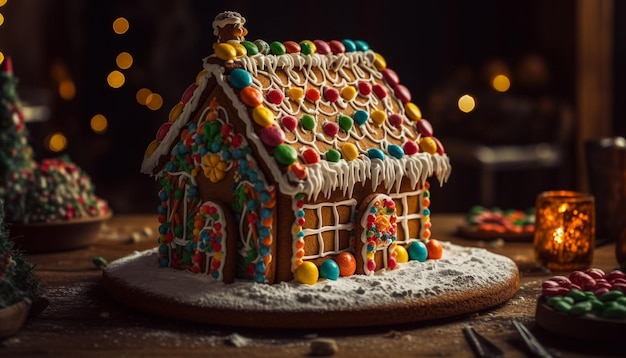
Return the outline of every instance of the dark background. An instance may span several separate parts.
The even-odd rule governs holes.
[[[194,81],[214,41],[211,24],[215,15],[224,10],[238,10],[247,20],[248,40],[263,39],[267,41],[355,39],[365,40],[373,50],[383,55],[389,67],[395,70],[426,118],[434,124],[436,134],[444,143],[451,138],[490,144],[522,144],[538,141],[552,141],[559,129],[554,118],[518,108],[534,108],[545,101],[556,106],[576,106],[576,2],[563,0],[543,1],[437,1],[408,3],[397,1],[351,1],[283,2],[190,0],[186,1],[65,0],[61,1],[11,0],[1,9],[6,21],[0,29],[0,51],[12,57],[22,99],[27,103],[45,105],[51,110],[47,121],[30,123],[33,144],[39,157],[55,156],[41,144],[48,132],[59,130],[67,135],[69,143],[66,153],[92,176],[99,195],[107,199],[116,212],[154,212],[158,203],[155,180],[139,172],[144,151],[186,87]],[[525,208],[533,205],[536,195],[542,190],[575,188],[576,161],[573,154],[560,168],[497,174],[497,205],[506,208]],[[476,167],[456,163],[452,156],[452,177],[442,188],[432,185],[432,212],[463,211],[480,202],[480,180]],[[626,33],[622,19],[626,18],[626,6],[615,1],[614,64],[615,99],[623,95],[625,49]],[[118,90],[106,85],[106,75],[115,68],[115,56],[124,50],[134,56],[134,66],[124,71],[127,83]],[[511,75],[512,87],[504,96],[489,90],[486,74],[495,68],[505,68]],[[56,93],[55,72],[63,68],[76,84],[77,94],[72,100],[63,100]],[[460,123],[455,102],[459,95],[468,92],[476,94],[480,106]],[[136,102],[135,93],[144,86],[161,95],[165,104],[154,112]],[[613,135],[626,135],[623,107],[617,99],[614,110]],[[97,112],[108,117],[109,127],[104,135],[90,131],[89,120]],[[126,17],[131,29],[124,35],[114,35],[111,25],[116,17]],[[571,173],[565,182],[557,180],[557,171]],[[503,98],[513,105],[502,109]]]

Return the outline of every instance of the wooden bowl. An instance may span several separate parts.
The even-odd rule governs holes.
[[[15,243],[15,248],[19,249],[28,253],[44,253],[70,250],[85,247],[95,242],[98,238],[98,233],[103,223],[112,217],[110,210],[107,214],[96,217],[81,218],[68,221],[64,221],[44,223],[23,224],[15,223],[9,223],[8,228],[10,236]]]

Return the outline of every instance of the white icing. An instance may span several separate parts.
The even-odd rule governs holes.
[[[226,11],[215,17],[213,23],[212,21],[212,26],[214,30],[213,34],[218,37],[219,33],[219,28],[222,28],[229,24],[239,25],[237,27],[241,27],[246,23],[246,19],[237,12],[231,11]]]

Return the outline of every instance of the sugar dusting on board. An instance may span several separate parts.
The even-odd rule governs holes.
[[[267,284],[239,281],[229,284],[214,281],[206,276],[168,268],[158,267],[156,249],[138,252],[110,263],[106,269],[108,276],[125,284],[180,303],[185,303],[200,307],[240,309],[259,311],[276,311],[295,312],[307,310],[328,311],[341,307],[347,310],[387,304],[397,304],[407,300],[434,297],[444,294],[462,293],[473,288],[493,285],[510,279],[517,271],[516,265],[511,259],[480,248],[458,246],[444,241],[444,255],[440,260],[412,261],[400,265],[398,269],[378,272],[372,276],[358,275],[331,280],[322,280],[314,285],[302,284],[296,281]]]

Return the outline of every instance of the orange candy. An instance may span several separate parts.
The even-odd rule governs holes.
[[[430,239],[426,244],[426,245],[428,252],[428,259],[439,259],[441,258],[443,253],[443,249],[442,245],[440,241],[436,239]]]
[[[335,259],[335,261],[339,267],[340,276],[344,277],[346,276],[350,276],[354,274],[356,270],[356,260],[352,254],[348,252],[341,252]]]

